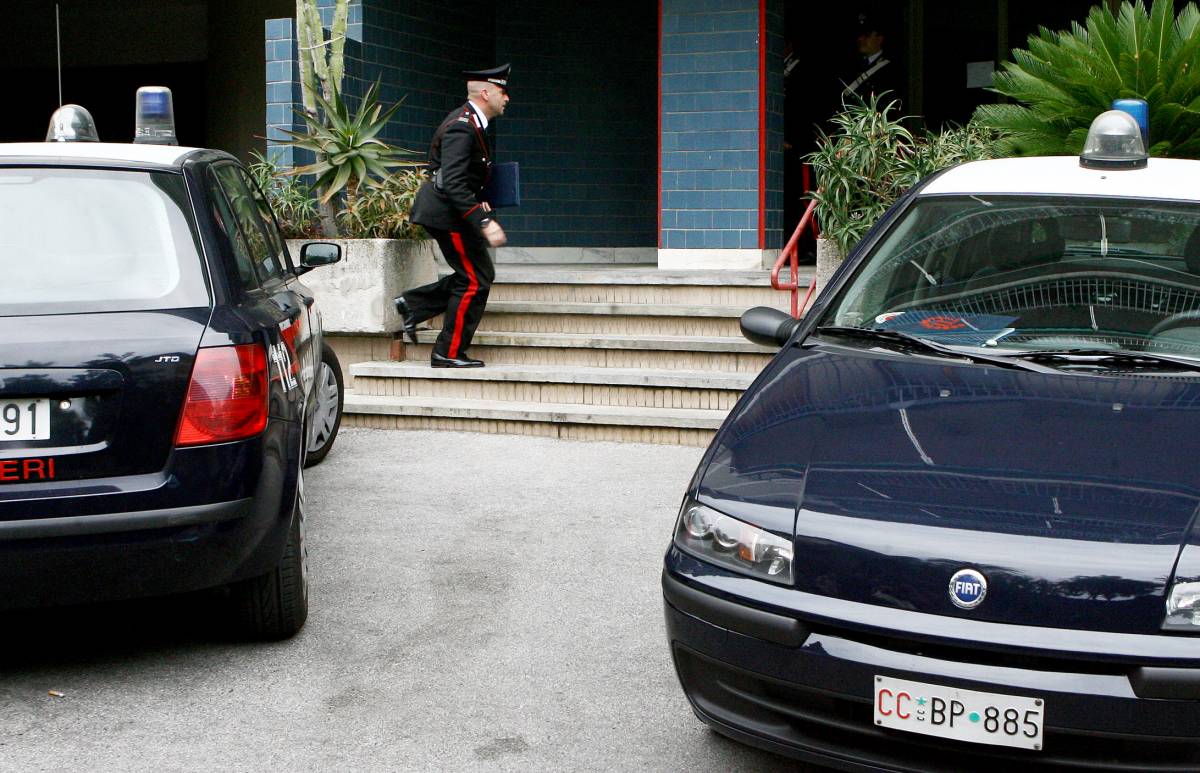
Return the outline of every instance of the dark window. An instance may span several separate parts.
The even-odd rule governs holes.
[[[260,280],[264,283],[282,279],[284,271],[280,256],[270,243],[255,195],[238,168],[232,164],[214,167],[218,180],[226,195]]]
[[[270,247],[278,258],[279,264],[289,271],[291,270],[290,259],[273,213],[268,202],[258,186],[243,170],[239,169],[239,175],[248,186],[253,193]]]
[[[244,289],[251,290],[259,287],[249,249],[238,228],[236,220],[229,203],[215,177],[214,170],[210,168],[207,179],[209,197],[211,202],[211,214],[216,227],[224,239],[229,245],[234,258],[239,280]]]

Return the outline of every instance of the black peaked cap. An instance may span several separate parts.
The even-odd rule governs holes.
[[[482,70],[464,70],[463,73],[466,77],[468,81],[480,81],[492,83],[501,87],[507,92],[509,87],[508,84],[511,67],[511,62],[494,68]]]

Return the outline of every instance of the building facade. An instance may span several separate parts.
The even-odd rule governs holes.
[[[770,262],[790,234],[805,187],[796,172],[799,158],[814,147],[814,129],[837,108],[836,93],[855,45],[856,17],[864,9],[887,27],[885,52],[901,73],[903,112],[932,127],[968,120],[975,105],[993,98],[986,90],[988,72],[1040,25],[1061,30],[1084,18],[1095,0],[859,0],[843,7],[790,0],[610,0],[604,4],[524,0],[501,7],[478,0],[457,2],[452,12],[433,0],[350,0],[345,91],[353,98],[378,78],[385,102],[404,100],[385,140],[423,153],[440,118],[464,99],[460,70],[513,62],[513,102],[496,130],[498,155],[522,164],[523,205],[502,215],[511,239],[500,260],[645,263],[671,267],[757,267]],[[22,108],[0,126],[0,140],[41,140],[61,82],[62,101],[84,104],[96,115],[102,139],[125,141],[132,136],[133,93],[139,85],[168,85],[174,92],[180,142],[225,149],[243,158],[296,124],[294,110],[299,105],[292,20],[296,0],[71,0],[28,0],[5,11],[13,42],[0,53],[0,67]],[[786,51],[794,52],[799,67],[784,83],[783,70]],[[319,0],[329,17],[333,0]]]

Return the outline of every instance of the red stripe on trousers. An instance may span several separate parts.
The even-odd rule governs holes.
[[[448,354],[449,358],[457,358],[461,339],[462,328],[466,311],[471,301],[477,292],[478,284],[474,269],[467,257],[460,233],[456,232],[449,232],[459,257],[469,277],[468,288],[461,299],[457,309],[455,328]]]

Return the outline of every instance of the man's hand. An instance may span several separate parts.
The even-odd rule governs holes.
[[[506,235],[498,222],[491,220],[482,228],[482,234],[487,240],[490,246],[498,248],[505,245],[507,241]]]

